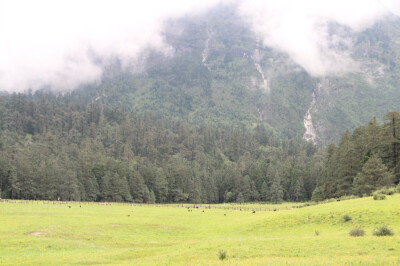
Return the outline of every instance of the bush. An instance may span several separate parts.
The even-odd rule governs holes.
[[[391,187],[391,188],[386,189],[386,195],[392,195],[396,193],[396,188],[395,187]]]
[[[394,235],[394,232],[389,228],[385,225],[374,229],[373,234],[373,235],[378,236],[390,236]]]
[[[342,220],[345,222],[351,221],[352,220],[351,216],[347,215],[349,214],[344,214],[346,215],[343,215]]]
[[[397,191],[395,187],[390,187],[392,188],[383,188],[379,190],[378,189],[375,193],[386,195],[392,195],[396,193]]]
[[[358,196],[352,195],[345,195],[347,196],[342,196],[338,199],[343,200],[347,200],[360,198]]]
[[[226,251],[222,249],[220,250],[219,251],[219,258],[220,260],[224,260],[226,257]]]
[[[396,187],[395,189],[397,193],[400,193],[400,182]]]
[[[353,228],[349,233],[350,236],[357,237],[363,236],[365,235],[365,231],[361,228],[359,227],[355,227],[357,228]]]
[[[377,192],[373,194],[373,199],[376,200],[384,200],[386,199],[386,195],[385,195]]]

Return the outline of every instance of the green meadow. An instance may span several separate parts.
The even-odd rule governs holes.
[[[0,265],[58,265],[62,264],[163,265],[348,265],[400,265],[400,194],[395,194],[383,200],[374,200],[370,197],[321,204],[299,208],[300,204],[287,203],[278,205],[258,204],[234,205],[212,205],[208,208],[186,208],[193,205],[141,205],[120,204],[102,205],[96,203],[83,203],[71,202],[63,204],[35,201],[18,201],[0,202]],[[372,234],[373,229],[384,224],[394,231],[394,235],[379,237]],[[348,232],[355,227],[362,227],[365,231],[365,237],[351,237]],[[221,260],[219,254],[221,249],[226,252],[226,258]],[[347,214],[352,220],[344,221],[342,217]],[[254,214],[250,208],[257,209]]]

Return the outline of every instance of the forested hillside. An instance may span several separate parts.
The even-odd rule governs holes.
[[[327,198],[340,197],[346,195],[359,195],[357,196],[369,195],[375,190],[380,188],[393,186],[399,183],[400,177],[400,112],[389,112],[384,117],[385,123],[381,125],[378,124],[375,118],[366,126],[358,127],[353,133],[345,132],[342,137],[338,145],[332,144],[328,146],[322,174],[318,179],[318,184],[316,189],[313,194],[313,200],[319,200]]]
[[[98,201],[173,202],[216,202],[269,200],[275,202],[286,200],[302,201],[310,198],[321,169],[314,145],[300,140],[280,140],[262,126],[249,129],[242,125],[216,128],[205,124],[194,125],[184,121],[174,121],[148,114],[127,113],[116,107],[109,108],[96,101],[88,105],[72,100],[69,94],[57,96],[51,93],[37,92],[33,95],[17,94],[0,97],[0,178],[1,196],[5,198]]]
[[[314,16],[309,30],[316,35],[312,42],[318,60],[311,70],[305,62],[313,59],[302,53],[301,59],[290,53],[296,45],[296,31],[287,47],[281,49],[262,32],[258,32],[239,10],[240,3],[219,4],[195,15],[181,15],[161,20],[157,34],[133,50],[129,49],[133,37],[124,39],[126,45],[104,48],[101,42],[92,41],[93,47],[82,41],[82,51],[86,47],[88,51],[63,55],[62,59],[39,62],[41,58],[25,69],[25,59],[31,59],[29,47],[26,54],[15,56],[15,66],[0,65],[0,120],[0,193],[3,198],[103,201],[167,202],[293,201],[368,194],[379,187],[396,185],[400,179],[399,112],[391,112],[398,109],[400,100],[400,19],[392,13],[365,20],[369,26],[355,27],[337,20]],[[337,68],[341,71],[322,72],[321,68]],[[131,54],[120,53],[118,47],[126,48]],[[39,44],[38,54],[46,50],[43,44]],[[361,126],[374,117],[379,117],[366,126]],[[267,33],[276,33],[273,26]]]
[[[194,123],[211,123],[229,126],[242,123],[249,127],[261,123],[267,128],[286,138],[302,138],[306,130],[304,119],[308,111],[311,116],[310,126],[314,131],[313,141],[325,145],[332,141],[337,142],[344,130],[352,130],[368,121],[374,116],[381,118],[388,112],[396,109],[400,100],[399,82],[400,78],[400,18],[390,17],[361,32],[356,32],[336,24],[330,25],[330,38],[344,39],[351,44],[339,42],[332,50],[339,53],[344,49],[350,56],[353,67],[341,73],[318,76],[312,75],[294,61],[286,54],[270,47],[259,39],[236,13],[234,6],[224,6],[197,17],[188,17],[170,21],[165,27],[164,38],[173,51],[173,56],[168,56],[149,50],[142,54],[146,61],[132,72],[127,70],[118,59],[107,65],[101,83],[84,85],[76,92],[79,98],[89,102],[96,100],[106,105],[117,106],[127,111],[133,110],[139,113],[150,112],[161,114],[166,118],[190,120]]]

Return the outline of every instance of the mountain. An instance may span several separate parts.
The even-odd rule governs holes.
[[[45,89],[27,93],[0,94],[0,195],[5,198],[80,200],[99,201],[171,202],[206,202],[308,200],[312,197],[320,199],[352,194],[372,170],[389,177],[393,171],[395,178],[391,185],[397,184],[399,179],[399,163],[398,112],[384,114],[397,109],[400,101],[399,71],[400,19],[395,17],[388,18],[361,32],[333,23],[328,25],[332,56],[345,54],[350,67],[338,74],[312,75],[288,54],[263,44],[237,14],[234,6],[219,6],[216,10],[196,16],[167,21],[163,34],[168,52],[147,48],[129,67],[124,60],[108,60],[92,55],[97,64],[104,67],[102,79],[97,83],[84,85],[71,92],[57,94]],[[343,131],[356,129],[353,134],[346,132],[337,147],[332,143],[324,150],[325,143],[338,141]],[[390,120],[381,126],[381,121],[374,119],[366,129],[358,126],[366,124],[374,117]],[[321,150],[302,139],[322,145]],[[379,169],[369,169],[377,162]]]
[[[88,102],[97,101],[140,112],[154,112],[164,116],[183,119],[196,123],[208,122],[216,124],[230,125],[241,124],[250,127],[260,124],[286,138],[303,138],[318,143],[325,144],[330,141],[337,141],[344,130],[351,130],[375,117],[382,117],[386,112],[397,109],[400,101],[400,19],[396,17],[387,18],[362,32],[355,32],[347,28],[332,23],[330,33],[333,37],[341,35],[352,41],[349,54],[355,64],[352,70],[341,74],[313,77],[286,54],[264,45],[234,11],[234,7],[223,6],[203,15],[169,21],[164,32],[165,41],[171,48],[173,56],[169,56],[150,50],[145,51],[142,56],[145,60],[134,74],[124,68],[118,60],[107,66],[105,74],[100,84],[86,86],[75,92],[79,98],[85,98]],[[335,49],[342,49],[340,42]]]

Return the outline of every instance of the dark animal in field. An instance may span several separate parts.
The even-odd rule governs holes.
[[[257,212],[255,211],[254,209],[252,212],[253,214]]]
[[[67,206],[70,208],[71,208],[71,206]]]

